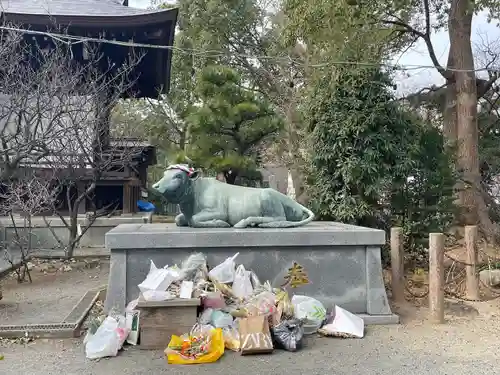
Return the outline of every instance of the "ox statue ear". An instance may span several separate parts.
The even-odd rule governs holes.
[[[189,174],[189,178],[193,181],[197,180],[201,175],[201,172],[199,170],[195,170]]]

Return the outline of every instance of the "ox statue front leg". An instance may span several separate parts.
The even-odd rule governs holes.
[[[227,228],[232,226],[226,221],[227,219],[226,215],[217,211],[207,210],[198,213],[192,216],[189,225],[196,228]]]
[[[181,213],[175,217],[175,222],[177,226],[181,227],[185,227],[189,225],[188,221],[185,217],[184,214]]]

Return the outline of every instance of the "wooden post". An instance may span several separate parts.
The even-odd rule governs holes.
[[[404,285],[404,275],[403,242],[403,235],[402,228],[396,227],[391,229],[390,239],[391,253],[391,279],[392,295],[395,302],[405,302]]]
[[[439,324],[444,323],[444,246],[444,235],[441,233],[430,233],[429,238],[429,303],[430,319],[433,323],[437,323]]]
[[[132,193],[132,187],[129,181],[125,181],[123,185],[123,201],[122,205],[123,205],[122,213],[125,214],[129,214],[131,213],[133,209],[131,201]]]
[[[478,229],[477,226],[465,226],[465,230],[466,260],[467,265],[466,266],[466,290],[467,298],[469,299],[480,300],[479,287],[479,280],[477,271],[476,267],[478,255],[477,248]]]

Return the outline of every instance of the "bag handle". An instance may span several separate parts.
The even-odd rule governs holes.
[[[237,268],[236,270],[236,274],[240,275],[241,276],[246,276],[246,271],[244,265],[240,264]]]

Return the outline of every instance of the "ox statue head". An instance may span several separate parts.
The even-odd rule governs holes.
[[[187,165],[181,164],[168,166],[162,178],[151,187],[158,192],[170,203],[178,204],[182,202],[185,198],[189,196],[192,190],[192,182],[199,177],[200,173]]]

